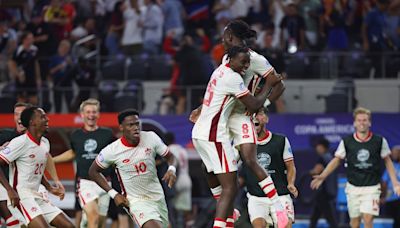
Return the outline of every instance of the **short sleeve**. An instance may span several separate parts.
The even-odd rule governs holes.
[[[287,137],[285,137],[285,145],[283,153],[283,158],[284,162],[286,162],[290,161],[294,159],[293,152],[289,141]]]
[[[23,149],[25,144],[23,140],[19,140],[22,138],[18,137],[10,141],[10,142],[4,149],[0,150],[0,158],[6,162],[8,164],[16,160],[25,153]]]
[[[96,164],[103,169],[107,169],[109,167],[113,164],[114,164],[114,160],[112,158],[112,154],[111,145],[109,145],[101,150],[99,154],[97,156],[95,160]]]
[[[246,86],[245,85],[243,79],[239,74],[234,72],[232,75],[230,75],[224,76],[228,79],[226,83],[226,87],[228,94],[232,94],[233,95],[237,98],[240,98],[250,93],[250,92]]]
[[[153,148],[157,154],[163,157],[167,155],[169,152],[169,148],[163,143],[161,139],[156,133],[152,132],[151,131],[152,137],[151,141],[153,142]]]
[[[391,151],[388,144],[387,140],[384,138],[382,138],[382,143],[380,155],[381,155],[381,158],[384,158],[390,155],[391,153]]]
[[[341,140],[335,153],[335,156],[341,159],[344,159],[346,155],[346,151],[345,149],[344,142],[345,141]]]
[[[255,55],[251,59],[251,70],[253,71],[260,76],[261,76],[264,78],[265,78],[271,73],[275,70],[274,69],[267,59],[263,56],[256,53],[251,53]]]

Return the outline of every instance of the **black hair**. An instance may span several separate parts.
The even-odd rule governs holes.
[[[240,53],[244,53],[248,54],[249,50],[248,47],[237,46],[233,46],[227,50],[227,58],[230,59],[234,57],[238,54]]]
[[[27,107],[27,108],[23,110],[20,117],[21,123],[25,128],[28,128],[31,120],[34,115],[35,111],[39,109],[37,106],[30,106],[32,107]]]
[[[121,124],[122,124],[122,123],[127,116],[131,116],[135,115],[139,116],[139,112],[137,110],[133,109],[128,109],[124,110],[118,114],[118,123]]]
[[[164,136],[164,140],[166,145],[169,145],[175,143],[175,137],[174,133],[170,132],[167,132]]]
[[[327,149],[329,149],[330,145],[330,143],[327,139],[323,138],[321,139],[319,139],[315,145],[318,146],[316,145],[321,145]]]
[[[227,26],[227,30],[228,28],[233,34],[235,36],[242,40],[245,40],[255,38],[253,39],[257,38],[257,33],[256,31],[251,29],[249,25],[245,22],[241,20],[234,20],[230,22],[229,22]]]

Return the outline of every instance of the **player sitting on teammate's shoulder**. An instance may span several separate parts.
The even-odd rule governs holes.
[[[273,133],[265,129],[265,126],[269,120],[265,109],[261,109],[257,114],[254,121],[258,137],[257,141],[257,159],[260,164],[269,174],[272,178],[279,196],[280,201],[287,211],[289,222],[286,227],[291,227],[294,220],[294,207],[291,195],[296,198],[299,194],[294,184],[295,183],[296,171],[292,150],[289,142],[286,136],[279,134]],[[250,220],[254,227],[266,227],[268,224],[277,227],[277,220],[275,210],[272,201],[268,198],[260,187],[256,176],[252,172],[250,168],[243,162],[243,166],[239,173],[240,178],[238,182],[242,185],[246,184],[248,192],[247,196],[249,197],[248,205]]]
[[[159,228],[168,226],[168,212],[162,187],[158,179],[156,170],[155,157],[157,154],[165,158],[169,165],[168,170],[162,179],[167,182],[169,187],[172,187],[176,180],[176,160],[173,154],[169,152],[168,148],[154,132],[141,131],[140,124],[139,113],[135,110],[129,109],[122,112],[118,115],[119,128],[123,136],[107,146],[101,151],[89,169],[89,176],[94,181],[110,195],[114,200],[117,206],[123,206],[128,208],[130,215],[140,227],[147,228]],[[111,166],[115,166],[115,170],[119,178],[122,190],[121,194],[110,187],[105,179],[101,174],[102,171]]]

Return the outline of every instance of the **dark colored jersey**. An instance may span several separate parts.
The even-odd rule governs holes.
[[[14,138],[21,135],[23,133],[19,133],[16,129],[4,129],[0,131],[0,145],[1,147],[4,143],[9,142]],[[5,166],[1,166],[1,170],[2,169],[4,174],[6,177],[7,179],[9,176],[9,170],[8,165],[3,165]]]
[[[265,139],[258,140],[257,151],[257,157],[258,161],[263,168],[267,171],[272,178],[276,189],[277,189],[278,195],[285,195],[290,193],[287,187],[288,184],[287,179],[285,162],[288,161],[293,160],[293,156],[289,141],[287,139],[285,136],[268,132]],[[265,194],[258,184],[258,179],[253,173],[250,168],[243,164],[243,167],[240,173],[245,179],[246,184],[248,192],[252,195],[260,197],[265,197]]]
[[[382,165],[382,159],[390,154],[390,150],[386,139],[378,135],[370,133],[367,139],[362,141],[354,134],[346,137],[341,141],[335,154],[338,157],[346,160],[347,165],[346,170],[347,178],[349,183],[356,186],[372,186],[380,183],[383,168]]]
[[[37,47],[33,45],[27,50],[26,50],[20,45],[15,52],[13,58],[19,70],[23,70],[23,71],[25,75],[25,81],[23,82],[17,81],[17,86],[18,84],[19,83],[24,85],[35,86],[36,86],[35,68],[35,64],[37,59],[37,51],[38,51]]]
[[[71,149],[75,152],[76,156],[75,158],[77,167],[77,172],[76,174],[78,178],[89,179],[88,171],[92,163],[95,159],[98,154],[103,148],[109,144],[114,141],[112,130],[108,128],[101,128],[101,127],[94,131],[87,131],[83,129],[79,129],[74,131],[71,136]]]

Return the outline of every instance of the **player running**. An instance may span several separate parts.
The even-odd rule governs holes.
[[[379,215],[379,204],[381,189],[381,159],[383,159],[393,185],[393,190],[396,195],[400,195],[400,184],[397,179],[393,164],[389,155],[391,154],[387,141],[384,137],[374,134],[370,131],[371,123],[371,114],[370,110],[361,107],[354,110],[353,114],[354,120],[355,133],[342,139],[335,153],[335,157],[331,160],[324,170],[320,175],[316,175],[311,183],[311,189],[318,189],[326,178],[338,167],[343,159],[346,159],[346,172],[348,183],[347,181],[345,190],[347,199],[348,210],[350,218],[350,224],[352,228],[360,227],[361,219],[364,219],[364,227],[369,228],[373,228],[373,217]]]
[[[80,106],[80,113],[84,124],[83,128],[75,130],[72,134],[70,139],[71,143],[71,149],[55,157],[54,160],[57,163],[73,161],[75,158],[77,170],[76,172],[77,180],[77,188],[80,204],[84,211],[87,217],[87,224],[89,228],[93,228],[102,227],[106,219],[110,199],[106,192],[102,189],[94,182],[89,179],[88,171],[90,166],[100,151],[106,146],[114,140],[112,129],[99,127],[97,123],[100,116],[100,101],[91,98],[82,102]],[[82,219],[81,226],[85,223]]]
[[[7,191],[12,206],[18,208],[24,216],[27,224],[31,227],[48,227],[50,224],[57,227],[74,227],[62,211],[43,198],[43,196],[38,192],[41,181],[50,192],[61,197],[63,193],[60,188],[55,188],[49,185],[47,181],[42,180],[49,155],[50,145],[48,140],[42,136],[48,131],[48,119],[43,109],[36,107],[28,107],[21,114],[21,123],[27,129],[26,133],[11,140],[7,147],[0,151],[0,165],[4,165],[8,164],[13,172],[10,176],[10,184],[6,179],[3,172],[0,170],[0,181]]]
[[[155,158],[157,154],[165,158],[169,165],[168,170],[162,179],[167,182],[169,187],[172,187],[176,180],[176,160],[173,154],[169,152],[168,148],[154,132],[141,131],[140,124],[139,113],[135,110],[129,109],[119,113],[118,117],[119,127],[122,132],[123,136],[103,149],[91,166],[89,172],[90,177],[113,198],[117,206],[129,207],[129,211],[135,221],[140,227],[147,228],[159,228],[168,226],[168,211],[162,187],[157,176]],[[105,179],[101,174],[102,171],[110,166],[114,166],[120,182],[123,193],[121,195],[115,190],[110,187]]]
[[[290,194],[297,198],[298,192],[294,184],[295,183],[296,171],[292,150],[289,142],[286,136],[273,133],[265,129],[265,126],[269,120],[265,110],[261,109],[258,113],[254,122],[258,136],[257,149],[257,157],[260,164],[271,176],[276,187],[279,199],[287,211],[289,220],[287,227],[291,227],[294,220],[294,208],[292,199]],[[243,167],[239,173],[241,185],[246,184],[248,192],[247,196],[249,197],[248,206],[250,220],[254,228],[265,228],[268,224],[276,227],[277,223],[275,213],[275,209],[272,204],[270,199],[266,197],[264,193],[258,184],[258,180],[247,165],[243,163]]]

